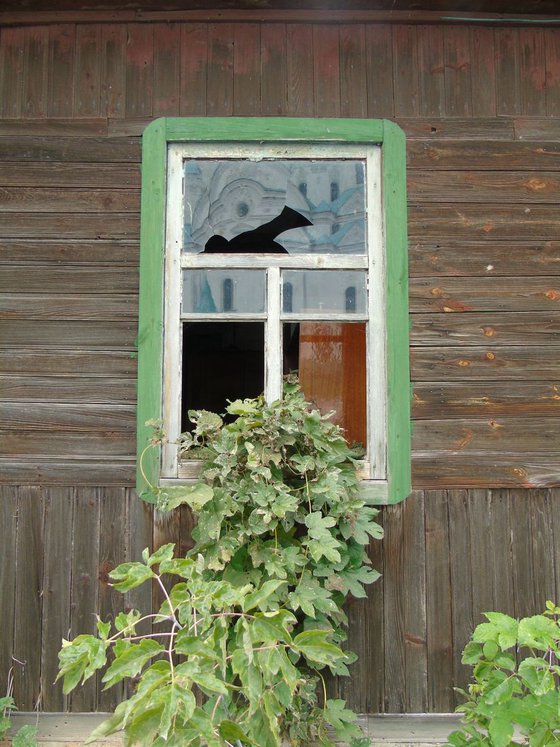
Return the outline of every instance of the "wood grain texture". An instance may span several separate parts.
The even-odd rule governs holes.
[[[283,23],[273,27],[264,25],[260,27],[260,92],[259,101],[261,114],[267,116],[285,116],[287,112],[287,42],[286,27]],[[250,60],[250,46],[246,53]],[[259,111],[256,106],[253,113]]]
[[[489,172],[471,171],[451,172],[445,171],[437,172],[427,171],[410,171],[407,181],[409,201],[414,204],[428,202],[458,202],[489,203],[499,200],[500,204],[517,203],[534,203],[555,204],[560,201],[560,178],[557,172],[549,172],[532,175],[525,172]]]
[[[290,116],[300,117],[313,115],[314,109],[313,75],[313,59],[309,52],[313,47],[313,29],[311,25],[288,24],[286,28],[287,52],[287,111]]]
[[[23,375],[19,372],[15,375],[1,375],[0,381],[5,398],[13,401],[30,402],[52,402],[85,404],[130,403],[136,403],[136,391],[135,380],[130,378],[115,378],[107,376],[105,371],[102,375],[91,376],[81,373],[73,376]],[[56,368],[59,353],[55,356],[50,352],[51,365]]]
[[[450,170],[455,171],[471,170],[488,171],[510,171],[514,170],[535,171],[558,171],[560,167],[560,143],[553,141],[532,142],[528,141],[496,141],[458,140],[454,141],[440,140],[435,141],[410,139],[407,144],[408,169]]]
[[[92,294],[115,294],[130,293],[133,300],[138,290],[138,273],[136,269],[118,266],[113,267],[109,266],[94,267],[66,264],[56,267],[55,263],[44,265],[37,262],[30,266],[25,264],[11,263],[3,267],[0,276],[0,292],[8,294],[19,288],[26,293],[41,293],[47,288],[51,294],[64,294],[71,288],[75,293]],[[85,242],[83,249],[89,248],[93,244]],[[12,242],[6,242],[9,247]],[[21,280],[25,279],[24,285]]]

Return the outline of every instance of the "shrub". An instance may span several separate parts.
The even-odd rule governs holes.
[[[462,661],[472,666],[474,681],[463,694],[467,701],[456,710],[463,712],[463,727],[449,736],[449,743],[455,747],[473,746],[507,747],[511,745],[528,744],[532,747],[560,745],[560,695],[559,684],[560,666],[560,608],[547,601],[545,613],[517,620],[498,612],[486,613],[487,622],[481,624],[475,629],[472,639],[465,648]]]
[[[292,745],[333,745],[326,728],[356,747],[367,744],[343,700],[327,698],[323,670],[346,676],[354,655],[342,649],[346,619],[342,606],[348,595],[365,596],[364,586],[379,576],[370,566],[365,549],[370,537],[380,538],[383,530],[375,521],[377,510],[361,499],[355,461],[358,454],[347,445],[340,429],[306,403],[295,381],[286,383],[283,400],[267,405],[262,398],[232,402],[227,409],[228,420],[207,411],[190,412],[194,430],[182,438],[183,453],[203,460],[200,480],[193,485],[152,489],[157,507],[169,511],[187,503],[196,515],[195,545],[185,558],[174,558],[174,545],[166,545],[151,555],[146,550],[141,562],[123,564],[110,573],[116,589],[123,593],[145,582],[159,584],[165,599],[158,613],[142,617],[136,610],[118,616],[114,624],[98,621],[98,636],[81,636],[64,644],[59,658],[65,693],[111,661],[102,678],[106,688],[126,678],[136,678],[136,694],[118,706],[113,716],[92,734],[93,739],[124,728],[126,744],[214,747],[237,745],[276,747],[284,741]],[[138,626],[149,618],[156,627],[148,634],[138,634]],[[162,578],[170,576],[177,580],[168,593]]]

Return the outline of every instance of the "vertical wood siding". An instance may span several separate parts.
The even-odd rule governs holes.
[[[118,561],[138,557],[143,547],[176,540],[184,551],[189,542],[189,514],[153,518],[129,488],[133,483],[141,130],[154,117],[231,115],[386,117],[397,120],[408,135],[411,339],[415,494],[403,504],[382,510],[386,539],[372,547],[373,564],[384,573],[367,597],[350,605],[350,645],[361,655],[351,680],[331,685],[361,711],[449,711],[456,703],[452,687],[466,683],[460,653],[482,611],[493,608],[519,615],[539,611],[548,597],[558,599],[560,564],[556,551],[560,537],[559,486],[560,234],[560,40],[555,29],[361,24],[334,26],[290,23],[69,24],[0,29],[0,484],[0,528],[4,559],[0,576],[0,596],[7,612],[0,642],[0,692],[12,665],[19,708],[92,710],[112,708],[120,692],[100,693],[99,682],[90,682],[66,701],[53,681],[60,638],[93,629],[95,611],[112,616],[124,601],[107,587],[107,573]],[[136,590],[124,604],[150,603]]]

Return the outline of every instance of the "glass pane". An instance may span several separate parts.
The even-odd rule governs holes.
[[[183,313],[261,313],[265,311],[265,297],[266,275],[265,270],[229,270],[183,270],[183,292],[182,309]]]
[[[283,324],[284,373],[297,372],[306,398],[314,403],[323,412],[335,411],[333,420],[345,430],[347,440],[352,444],[356,443],[365,446],[367,439],[366,375],[366,323],[300,322]]]
[[[304,314],[309,313],[350,313],[365,314],[367,305],[366,280],[366,271],[354,270],[347,271],[319,270],[287,270],[282,273],[283,283],[283,312],[288,313]]]
[[[264,323],[246,322],[191,322],[183,324],[182,410],[182,431],[190,430],[192,426],[188,419],[188,409],[205,409],[220,413],[224,412],[228,400],[257,396],[264,391]]]
[[[339,160],[324,159],[260,160],[234,159],[191,159],[184,162],[185,195],[183,237],[183,250],[187,252],[238,253],[291,253],[364,254],[366,250],[365,162],[357,159]]]

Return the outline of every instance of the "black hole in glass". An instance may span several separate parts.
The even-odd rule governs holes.
[[[181,431],[192,430],[192,424],[188,419],[188,409],[203,409],[223,413],[228,400],[258,396],[264,391],[264,322],[191,322],[183,325],[183,358]]]

